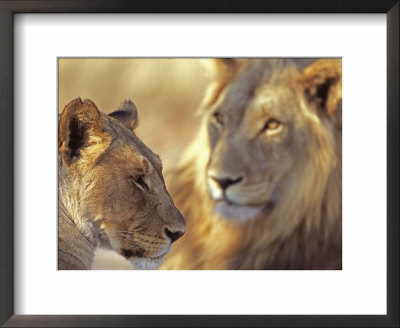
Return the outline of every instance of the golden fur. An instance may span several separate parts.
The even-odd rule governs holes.
[[[253,59],[249,60],[216,60],[214,80],[207,92],[200,112],[204,119],[198,137],[188,150],[182,164],[168,178],[171,194],[187,221],[187,234],[176,245],[173,252],[167,257],[163,268],[171,269],[341,269],[341,241],[342,235],[341,192],[341,60],[331,59],[314,61],[296,60]]]
[[[59,234],[58,253],[59,269],[91,269],[94,252],[97,247],[108,248],[127,258],[136,269],[155,269],[161,264],[165,254],[169,252],[172,243],[184,234],[185,228],[185,221],[175,206],[166,189],[159,157],[143,144],[133,132],[137,122],[137,112],[133,102],[126,101],[120,109],[108,115],[99,112],[94,103],[89,100],[82,101],[78,98],[70,102],[65,108],[59,120]]]

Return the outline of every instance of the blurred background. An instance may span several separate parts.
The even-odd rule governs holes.
[[[58,101],[58,109],[60,113],[68,102],[78,97],[84,99],[89,98],[96,104],[100,111],[108,113],[118,108],[123,100],[130,99],[137,105],[139,117],[139,125],[135,132],[146,145],[161,157],[165,170],[176,165],[183,151],[195,136],[200,122],[200,117],[196,116],[196,109],[203,97],[205,89],[209,82],[206,72],[199,59],[171,59],[89,58],[60,58],[58,62],[58,84],[59,88]]]

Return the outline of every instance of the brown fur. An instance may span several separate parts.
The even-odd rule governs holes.
[[[169,250],[173,241],[170,235],[175,233],[174,240],[185,232],[185,223],[182,216],[175,206],[166,189],[162,173],[162,167],[159,157],[143,144],[133,132],[137,122],[137,111],[132,102],[125,102],[119,110],[108,115],[100,112],[92,101],[77,99],[70,102],[65,108],[59,120],[59,247],[59,269],[90,269],[95,248],[100,247],[112,249],[132,262],[136,268],[155,269],[162,261],[164,256]]]
[[[178,169],[172,172],[168,180],[172,196],[187,220],[188,232],[177,244],[173,252],[167,257],[163,268],[171,269],[340,269],[342,228],[341,205],[341,60],[297,61],[252,59],[238,62],[229,75],[225,72],[232,64],[219,61],[215,80],[208,91],[201,110],[204,122],[198,137],[188,150],[185,159]],[[232,207],[222,200],[216,201],[221,191],[213,179],[215,175],[222,177],[238,178],[238,182],[227,189],[225,196],[239,206]]]

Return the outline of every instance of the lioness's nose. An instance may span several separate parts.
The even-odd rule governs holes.
[[[175,208],[172,215],[170,217],[169,225],[168,223],[164,228],[164,233],[166,237],[170,239],[171,243],[173,243],[184,235],[186,228],[186,224],[184,218],[180,212]]]
[[[183,236],[184,232],[178,230],[178,231],[173,232],[171,231],[167,228],[165,228],[164,231],[165,235],[171,240],[171,243],[175,242],[177,240],[181,237]]]
[[[242,179],[242,177],[241,177],[234,179],[233,179],[229,177],[219,178],[220,177],[211,176],[214,181],[216,181],[221,188],[222,190],[226,190],[229,186],[240,182]]]

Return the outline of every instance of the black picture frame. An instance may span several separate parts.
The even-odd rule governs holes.
[[[61,0],[30,0],[26,1],[14,0],[1,0],[0,5],[0,108],[1,112],[0,127],[0,265],[0,324],[9,327],[111,327],[142,327],[159,326],[192,327],[198,326],[269,327],[399,327],[399,168],[399,0],[278,0],[267,1],[253,0],[203,0],[199,1],[167,0],[95,0],[91,1]],[[13,40],[14,18],[15,13],[385,13],[387,18],[387,252],[387,315],[301,315],[283,316],[279,315],[231,316],[216,315],[210,316],[176,316],[124,316],[54,315],[14,315],[14,305],[13,288],[14,284],[13,257],[13,192],[14,163],[13,158],[13,134],[19,132],[14,128],[13,97]]]

